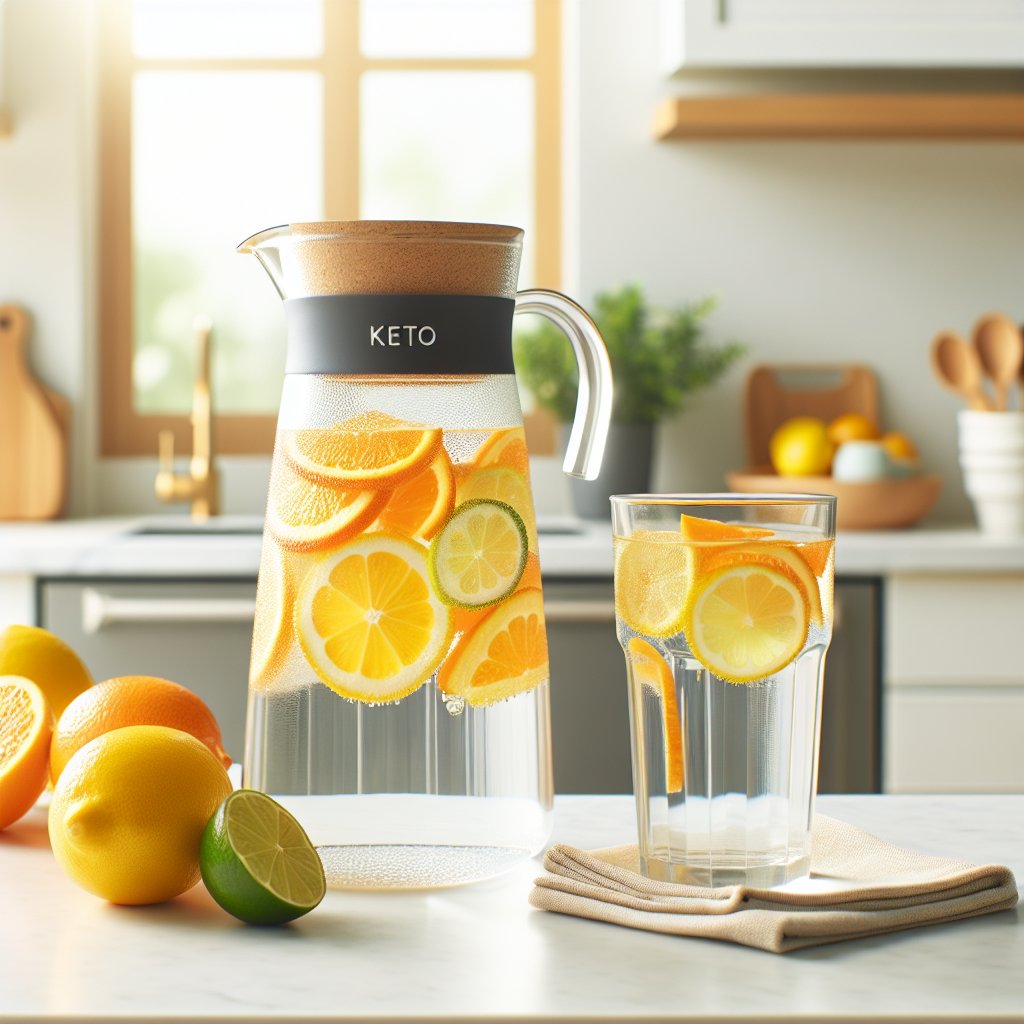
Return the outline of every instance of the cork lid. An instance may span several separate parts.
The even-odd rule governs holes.
[[[334,294],[455,294],[508,297],[515,296],[523,235],[522,229],[505,225],[415,221],[351,221],[298,223],[263,230],[242,242],[237,251],[256,255],[284,299]]]

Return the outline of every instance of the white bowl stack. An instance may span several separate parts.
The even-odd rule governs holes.
[[[979,527],[983,533],[1001,536],[1024,535],[1024,411],[985,411],[961,410],[958,414],[959,459],[967,493],[973,503]]]

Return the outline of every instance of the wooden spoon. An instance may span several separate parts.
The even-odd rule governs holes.
[[[946,331],[936,336],[931,346],[931,363],[936,376],[945,387],[965,398],[972,410],[992,411],[991,403],[981,388],[982,368],[977,353],[956,332]]]
[[[973,343],[983,370],[993,384],[995,395],[995,410],[1007,410],[1010,385],[1015,383],[1024,363],[1024,339],[1015,324],[1005,315],[994,313],[981,318],[974,327]]]

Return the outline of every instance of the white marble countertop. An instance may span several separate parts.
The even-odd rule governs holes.
[[[0,575],[99,577],[105,576],[254,578],[258,567],[261,517],[223,517],[217,528],[245,532],[219,532],[212,535],[138,533],[139,528],[168,523],[189,530],[187,517],[155,519],[125,518],[67,520],[44,523],[0,523]],[[927,527],[898,531],[843,532],[837,539],[837,572],[842,575],[878,576],[896,573],[1024,572],[1024,537],[1005,539],[986,537],[970,526],[954,527]],[[541,517],[540,554],[544,574],[550,577],[611,578],[613,565],[609,524],[577,521],[563,517]]]
[[[316,912],[282,930],[242,927],[213,904],[201,886],[173,902],[151,908],[118,908],[93,898],[64,878],[47,847],[44,812],[36,810],[0,835],[0,1019],[67,1021],[85,1019],[237,1020],[456,1021],[489,1019],[543,1021],[756,1021],[769,1019],[943,1021],[1024,1021],[1024,909],[778,956],[725,943],[656,935],[533,910],[526,896],[540,867],[534,860],[500,879],[461,888],[411,893],[330,892]],[[819,799],[819,809],[909,847],[979,862],[1004,863],[1024,880],[1024,796],[834,796]],[[634,835],[631,797],[562,797],[556,801],[555,840],[593,848],[627,841]]]

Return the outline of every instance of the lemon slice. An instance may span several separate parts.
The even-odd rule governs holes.
[[[460,505],[431,544],[429,562],[431,578],[437,592],[446,604],[466,608],[477,608],[496,604],[515,590],[526,567],[528,552],[527,530],[519,514],[506,503],[481,499]]]
[[[684,780],[681,722],[673,675],[670,667],[657,649],[641,637],[632,637],[628,643],[629,663],[635,680],[655,691],[661,699],[665,755],[666,793],[676,793],[682,791]]]
[[[790,576],[775,568],[760,564],[732,564],[713,571],[694,583],[686,613],[686,636],[691,650],[700,663],[715,675],[730,682],[743,683],[765,678],[781,670],[799,654],[808,636],[809,612],[806,596],[801,588]]]
[[[357,538],[321,559],[302,581],[295,607],[295,631],[306,660],[324,683],[343,696],[372,704],[397,700],[416,690],[433,674],[450,643],[450,610],[433,591],[428,576],[426,548],[402,537],[377,533]]]
[[[635,531],[630,538],[617,541],[618,549],[615,570],[615,599],[617,615],[632,629],[639,633],[656,637],[669,637],[682,629],[690,567],[687,545],[679,533],[668,531]]]

